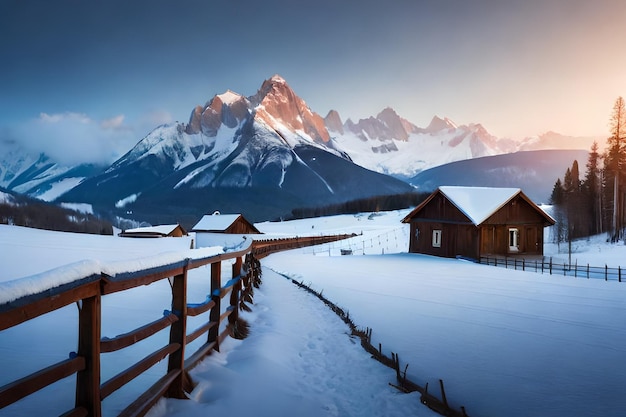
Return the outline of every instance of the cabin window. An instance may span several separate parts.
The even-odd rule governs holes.
[[[432,246],[435,247],[441,247],[441,239],[442,231],[440,230],[433,230],[432,239]]]
[[[519,230],[516,228],[510,228],[509,231],[509,251],[511,252],[515,252],[519,251]]]

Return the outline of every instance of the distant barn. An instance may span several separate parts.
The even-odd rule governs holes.
[[[211,215],[204,215],[200,220],[191,230],[196,233],[196,247],[222,246],[226,248],[233,248],[244,244],[248,239],[249,235],[262,234],[257,228],[240,214],[222,214],[216,212]]]
[[[172,237],[180,237],[185,236],[188,234],[180,224],[172,224],[170,225],[162,225],[146,227],[142,227],[124,230],[123,232],[119,233],[119,236],[124,237],[147,238]]]
[[[410,224],[410,237],[409,252],[447,257],[461,256],[476,259],[485,256],[543,255],[543,231],[546,226],[554,225],[555,221],[517,188],[465,187],[441,186],[401,221]]]

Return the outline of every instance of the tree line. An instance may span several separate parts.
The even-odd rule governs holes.
[[[571,167],[566,170],[563,179],[557,179],[550,198],[554,208],[553,214],[557,223],[555,227],[555,240],[561,242],[602,233],[608,233],[608,239],[614,242],[624,239],[624,231],[626,222],[626,112],[624,99],[620,97],[615,102],[609,122],[610,135],[607,139],[605,152],[600,153],[597,141],[592,145],[586,165],[585,177],[581,179],[578,161],[574,161]]]
[[[354,214],[366,212],[373,212],[397,210],[419,205],[423,201],[427,198],[430,193],[413,192],[399,194],[376,196],[348,201],[341,203],[321,206],[298,208],[292,210],[291,216],[282,220],[288,220],[326,216],[344,214]]]
[[[5,224],[57,231],[82,233],[111,235],[113,231],[111,223],[96,216],[91,214],[79,212],[42,201],[30,198],[23,195],[11,194],[10,201],[6,201],[0,200],[0,224]]]

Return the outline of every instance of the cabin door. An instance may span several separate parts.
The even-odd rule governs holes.
[[[528,253],[539,253],[539,241],[537,233],[537,228],[531,227],[527,227],[525,230],[525,246],[524,250]]]

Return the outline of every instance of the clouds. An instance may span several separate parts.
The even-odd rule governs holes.
[[[43,152],[56,161],[63,164],[92,163],[100,163],[109,164],[131,149],[150,130],[159,124],[170,122],[172,117],[166,112],[156,112],[145,115],[138,122],[131,124],[127,123],[125,115],[121,114],[106,119],[98,120],[92,118],[86,114],[77,112],[49,113],[41,112],[38,117],[18,125],[11,129],[10,139],[32,152]]]

